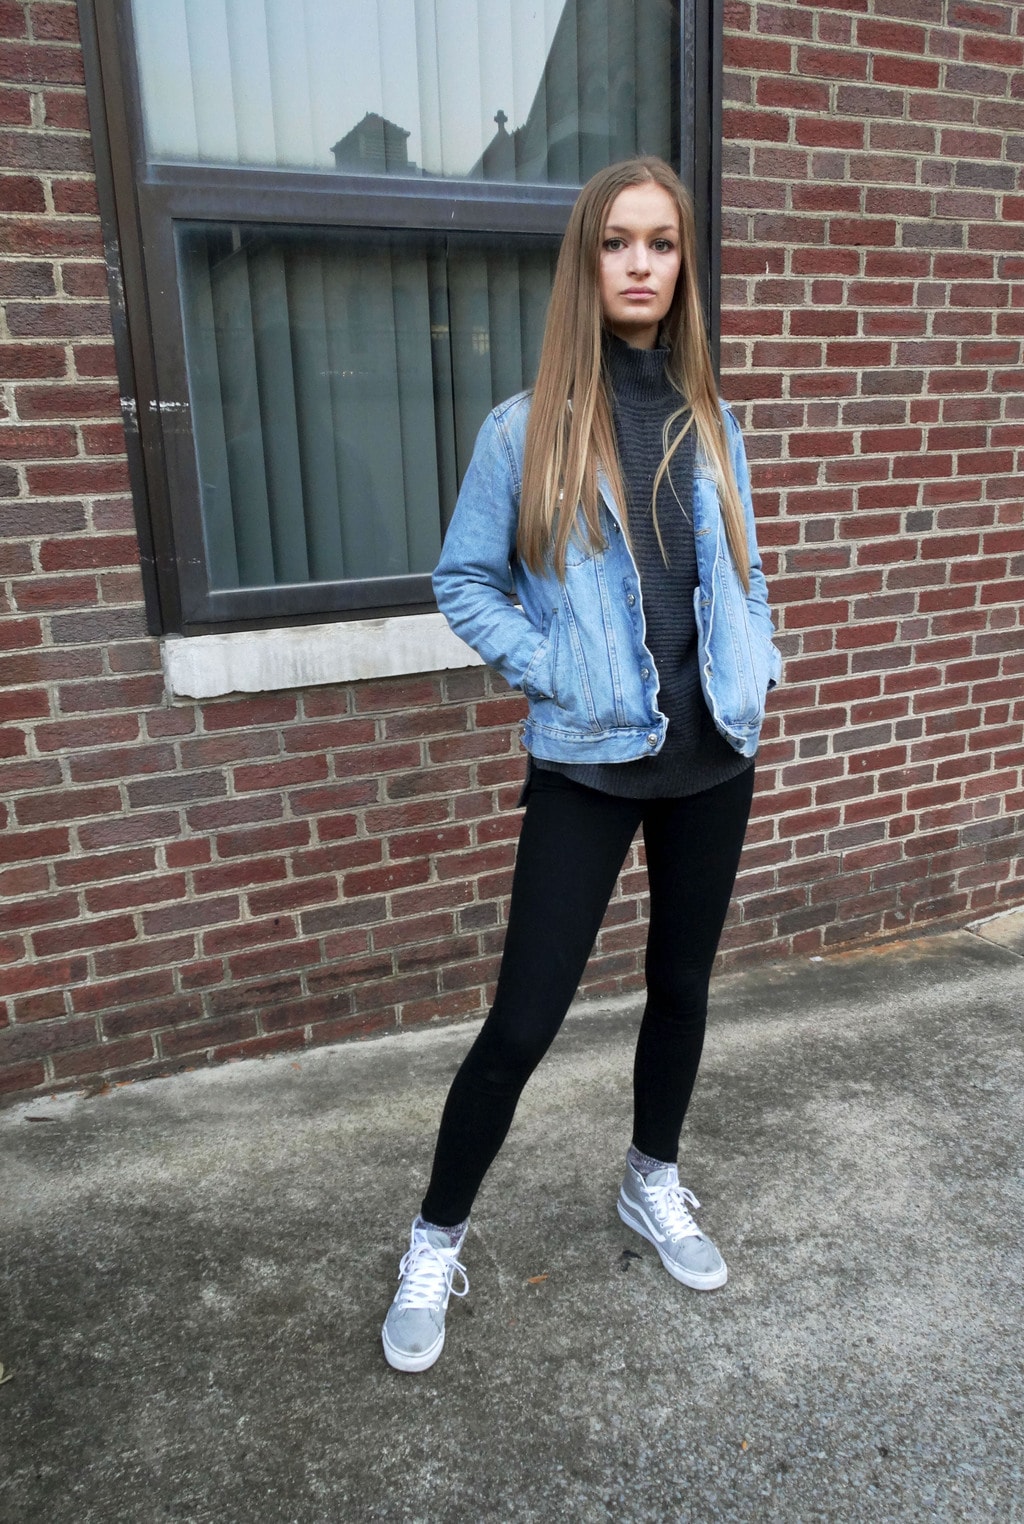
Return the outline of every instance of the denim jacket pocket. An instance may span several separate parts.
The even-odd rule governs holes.
[[[557,621],[552,618],[541,642],[538,646],[523,675],[521,685],[523,693],[529,698],[555,699],[555,668],[557,652]]]
[[[698,635],[698,665],[702,691],[716,728],[741,755],[753,756],[764,715],[765,699],[769,684],[770,666],[768,652],[761,649],[764,643],[752,627],[742,598],[709,598],[699,585],[694,594],[694,609]]]

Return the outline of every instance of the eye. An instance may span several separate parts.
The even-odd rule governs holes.
[[[604,240],[603,247],[607,252],[614,252],[624,247],[624,240],[618,237],[612,237]]]
[[[671,239],[663,238],[655,239],[652,246],[657,253],[667,253],[673,251],[674,245]]]

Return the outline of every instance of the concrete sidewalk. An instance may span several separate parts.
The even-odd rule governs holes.
[[[700,1216],[731,1267],[727,1288],[703,1295],[678,1286],[613,1210],[630,1120],[629,1070],[638,1009],[588,1007],[574,1015],[526,1094],[511,1139],[482,1191],[465,1251],[473,1294],[452,1307],[442,1361],[424,1376],[402,1376],[385,1367],[378,1335],[429,1161],[440,1106],[471,1029],[449,1028],[131,1086],[97,1097],[37,1101],[0,1114],[2,1275],[0,1357],[12,1379],[0,1387],[0,1518],[7,1524],[116,1524],[362,1521],[703,1521],[1024,1520],[1024,1370],[1021,1155],[1024,1132],[1024,912],[994,924],[819,962],[792,962],[716,981],[705,1063],[685,1133],[682,1174],[706,1205]]]

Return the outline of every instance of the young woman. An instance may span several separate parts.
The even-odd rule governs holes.
[[[550,1045],[571,1003],[634,833],[643,827],[650,892],[645,1005],[633,1071],[634,1129],[617,1206],[621,1220],[652,1243],[672,1277],[703,1291],[726,1283],[726,1263],[691,1215],[700,1203],[677,1179],[678,1143],[702,1050],[710,973],[732,891],[752,796],[753,764],[766,694],[781,670],[755,538],[747,468],[738,424],[719,401],[700,307],[693,208],[675,173],[659,159],[641,158],[602,170],[582,188],[559,257],[535,389],[498,406],[483,424],[434,578],[438,603],[454,630],[528,699],[526,801],[495,1003],[452,1084],[443,1113],[431,1177],[382,1334],[386,1359],[397,1370],[424,1371],[441,1353],[448,1297],[469,1291],[460,1255],[474,1197],[508,1131],[522,1088]]]

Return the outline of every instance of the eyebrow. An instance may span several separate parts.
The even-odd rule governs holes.
[[[649,236],[655,236],[667,232],[679,232],[678,224],[672,224],[664,224],[650,230]],[[611,232],[627,233],[633,231],[631,228],[622,225],[608,224],[605,229],[606,233]]]

